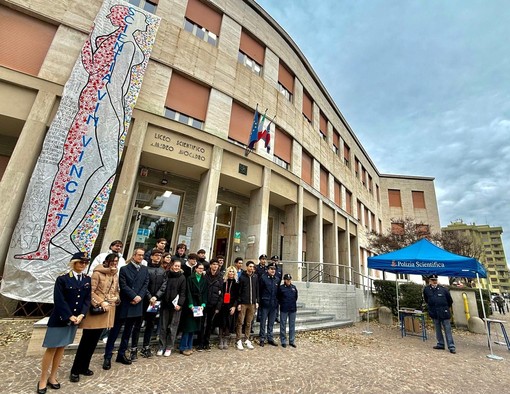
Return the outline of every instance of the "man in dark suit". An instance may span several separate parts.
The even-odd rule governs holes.
[[[110,331],[105,350],[103,369],[111,369],[111,359],[113,352],[114,344],[119,334],[121,328],[124,324],[124,329],[116,360],[118,362],[127,365],[131,364],[132,360],[125,355],[134,325],[142,319],[143,311],[143,299],[147,291],[149,280],[149,275],[147,267],[142,265],[145,251],[141,247],[134,250],[133,255],[128,263],[120,269],[119,279],[120,295],[121,303],[116,309],[116,314],[114,326]],[[136,348],[136,343],[132,346]]]

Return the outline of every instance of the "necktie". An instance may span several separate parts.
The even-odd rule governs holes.
[[[81,282],[82,276],[81,274],[78,274],[78,282]]]

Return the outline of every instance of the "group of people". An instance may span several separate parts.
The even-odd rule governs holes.
[[[37,393],[46,393],[48,387],[58,390],[57,372],[65,347],[73,342],[78,328],[82,328],[83,332],[70,373],[70,382],[79,382],[80,375],[91,376],[90,361],[98,343],[103,335],[106,343],[102,368],[106,370],[110,369],[115,343],[123,327],[123,332],[115,361],[128,366],[140,356],[153,357],[150,342],[157,326],[158,339],[157,356],[171,356],[178,332],[182,333],[178,348],[181,355],[190,356],[193,352],[193,342],[195,334],[197,352],[211,350],[211,334],[217,327],[219,336],[219,349],[227,351],[233,332],[237,350],[252,349],[252,324],[256,318],[260,321],[259,344],[278,346],[273,336],[273,327],[279,315],[280,327],[280,345],[295,347],[295,327],[298,293],[290,274],[283,274],[279,258],[275,255],[268,263],[266,254],[261,255],[257,265],[251,260],[245,263],[241,257],[236,258],[233,265],[226,267],[224,255],[206,261],[205,250],[187,254],[186,244],[178,244],[174,255],[165,251],[167,240],[159,239],[153,249],[136,248],[128,261],[124,260],[121,253],[123,245],[120,239],[112,242],[108,251],[97,256],[91,264],[87,253],[75,253],[69,264],[70,270],[57,278],[54,289],[54,308],[48,322],[48,327],[43,345],[46,349],[42,362],[42,371],[37,386]],[[138,345],[143,322],[145,326],[141,349]],[[287,321],[289,326],[289,332],[287,337]]]

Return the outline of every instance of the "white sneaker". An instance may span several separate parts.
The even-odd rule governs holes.
[[[162,356],[163,354],[163,350],[161,349],[157,351],[156,355],[158,356]]]
[[[244,349],[243,345],[242,340],[238,340],[236,346],[238,350],[244,350]]]
[[[164,357],[169,357],[171,354],[171,349],[166,349],[164,353]]]
[[[106,345],[108,338],[109,337],[106,337],[102,339],[103,343],[105,343]]]
[[[250,349],[254,349],[254,347],[251,342],[250,340],[246,340],[245,342],[245,346],[249,349],[252,350]]]

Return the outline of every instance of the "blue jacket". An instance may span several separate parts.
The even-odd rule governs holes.
[[[72,324],[69,319],[72,315],[77,316],[81,314],[86,315],[89,309],[91,301],[91,278],[82,273],[82,281],[78,282],[71,271],[58,277],[55,283],[54,290],[54,308],[48,321],[48,327],[60,327]]]
[[[288,286],[284,284],[279,287],[278,292],[278,300],[280,304],[280,312],[297,312],[297,307],[298,291],[295,285],[292,284]]]
[[[268,308],[272,309],[277,307],[278,304],[277,295],[279,284],[279,279],[276,275],[272,276],[266,273],[262,275],[259,282],[260,284],[259,292],[260,306],[262,308]]]
[[[136,296],[140,296],[143,300],[147,292],[149,280],[148,267],[141,265],[140,266],[138,271],[131,261],[126,265],[120,268],[119,278],[119,282],[121,303],[118,308],[119,317],[122,318],[138,317],[143,315],[143,302],[134,305],[130,303]]]
[[[424,299],[428,306],[428,310],[429,314],[432,319],[447,320],[451,318],[450,309],[453,303],[452,298],[448,290],[444,287],[439,285],[435,288],[429,285],[424,288],[423,293]]]

